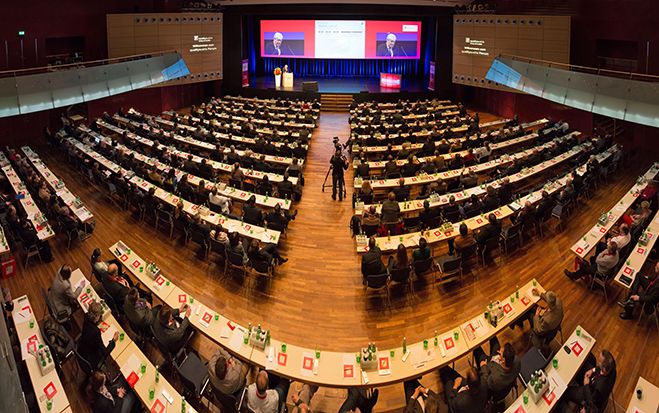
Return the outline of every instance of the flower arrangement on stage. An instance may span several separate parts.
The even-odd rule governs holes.
[[[281,75],[282,73],[282,71],[280,67],[276,67],[274,70],[274,75]]]

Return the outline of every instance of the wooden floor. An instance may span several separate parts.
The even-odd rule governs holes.
[[[27,293],[39,314],[45,311],[38,288],[47,287],[60,265],[67,263],[89,275],[89,256],[96,246],[108,254],[107,247],[121,238],[143,257],[154,260],[170,278],[204,302],[211,304],[226,316],[242,323],[260,324],[271,330],[274,336],[287,342],[325,349],[353,351],[370,341],[384,347],[400,345],[403,336],[414,342],[479,313],[487,302],[510,293],[515,287],[535,277],[547,288],[555,290],[563,300],[566,311],[563,332],[570,332],[578,322],[597,339],[596,350],[609,349],[617,359],[618,378],[614,391],[617,404],[627,406],[639,374],[654,383],[659,383],[658,333],[649,322],[640,326],[634,321],[621,321],[614,301],[606,305],[602,295],[588,291],[584,284],[571,282],[561,272],[574,261],[569,249],[577,238],[592,226],[599,213],[620,198],[641,172],[647,169],[651,159],[633,159],[606,189],[601,189],[574,214],[561,233],[551,233],[542,241],[535,240],[524,250],[477,271],[478,279],[468,274],[463,287],[441,288],[422,282],[416,286],[416,299],[393,297],[391,311],[386,310],[378,298],[365,299],[357,256],[348,226],[353,211],[349,201],[331,201],[331,189],[321,192],[332,150],[332,136],[340,136],[344,142],[349,132],[346,114],[323,114],[312,141],[304,171],[306,182],[296,221],[292,222],[281,251],[290,261],[280,267],[273,283],[258,285],[250,291],[223,274],[215,262],[198,260],[194,247],[168,240],[165,232],[157,233],[150,225],[140,224],[127,212],[114,207],[106,201],[100,189],[89,186],[65,161],[62,155],[37,143],[32,146],[46,163],[88,206],[95,215],[98,223],[93,236],[67,252],[63,234],[52,243],[55,261],[48,264],[34,264],[26,271],[20,266],[18,276],[4,282],[15,297]],[[400,411],[404,405],[402,385],[383,388],[376,411]],[[344,390],[328,389],[320,391],[313,404],[316,411],[335,412],[345,396]],[[74,412],[90,411],[76,393],[76,380],[68,370],[67,391],[74,404]],[[512,340],[518,352],[526,351],[528,334],[510,330],[502,340]],[[193,345],[208,359],[215,348],[203,338],[197,338]],[[422,378],[424,384],[436,389],[437,374]],[[352,171],[348,171],[345,182],[352,183]],[[442,246],[435,254],[445,254],[446,247]],[[490,120],[486,114],[481,114],[481,121]]]

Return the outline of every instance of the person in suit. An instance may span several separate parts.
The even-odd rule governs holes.
[[[408,200],[410,195],[410,191],[408,187],[406,186],[405,185],[405,178],[401,177],[400,179],[399,177],[399,185],[393,189],[393,193],[394,193],[396,201],[401,202]]]
[[[283,44],[283,34],[280,32],[275,32],[272,39],[272,42],[265,45],[265,55],[272,56],[290,55],[295,56],[295,53],[291,49],[291,48]]]
[[[504,399],[514,385],[521,368],[521,360],[515,354],[512,344],[506,343],[502,348],[496,336],[490,339],[490,354],[488,357],[480,346],[474,350],[473,355],[478,367],[482,380],[487,386],[489,394],[496,401]]]
[[[443,217],[451,222],[458,222],[461,218],[460,211],[460,207],[457,203],[454,195],[450,195],[448,204],[443,207],[442,212]]]
[[[70,281],[71,273],[71,269],[69,265],[63,265],[56,275],[49,291],[49,298],[53,307],[53,311],[56,316],[62,316],[62,318],[70,316],[78,306],[77,298],[80,294],[82,290],[82,286],[80,286],[73,292]]]
[[[430,208],[430,203],[428,200],[424,200],[423,207],[424,208],[421,212],[419,216],[422,229],[429,229],[436,226],[439,222],[439,218],[441,214],[439,208]]]
[[[371,413],[377,401],[379,393],[379,389],[369,389],[350,387],[348,390],[348,394],[346,399],[339,409],[339,413],[359,412],[362,413]]]
[[[140,298],[139,291],[137,288],[131,288],[126,295],[123,304],[123,309],[132,326],[134,326],[143,332],[148,332],[149,328],[152,324],[161,306],[153,307],[145,298]]]
[[[561,324],[564,316],[562,300],[552,291],[548,291],[540,294],[540,298],[546,302],[547,306],[544,308],[537,306],[533,316],[529,318],[532,327],[531,340],[535,347],[542,349]],[[538,290],[534,289],[532,294],[539,294]]]
[[[119,274],[117,264],[110,264],[106,275],[102,278],[101,282],[105,290],[112,298],[117,305],[122,307],[129,290],[132,286],[128,279]]]
[[[133,392],[124,380],[121,380],[117,383],[108,387],[107,376],[103,371],[97,370],[92,373],[87,389],[87,394],[90,400],[95,413],[137,413],[141,411],[141,406]]]
[[[440,409],[440,404],[439,395],[433,391],[421,385],[417,379],[404,381],[404,385],[405,395],[407,403],[403,413],[439,413]]]
[[[361,269],[363,277],[363,282],[366,283],[366,279],[368,275],[373,275],[382,274],[386,272],[386,268],[382,260],[382,253],[380,249],[376,244],[376,241],[374,237],[370,237],[368,245],[370,250],[362,255]]]
[[[563,403],[571,402],[581,406],[591,403],[595,405],[598,411],[604,411],[616,380],[617,374],[615,361],[612,355],[608,350],[604,349],[600,354],[597,360],[590,353],[585,363],[586,369],[583,375],[583,379],[579,380],[575,383],[568,385],[562,399]]]
[[[485,411],[488,399],[488,395],[487,386],[482,378],[478,374],[475,368],[471,367],[467,370],[466,379],[459,374],[452,368],[445,366],[440,369],[439,373],[444,389],[447,401],[451,411],[454,413],[469,413]]]
[[[243,206],[243,218],[245,222],[255,225],[262,225],[263,219],[263,212],[260,208],[256,206],[256,198],[253,194],[245,203]]]
[[[461,250],[475,243],[475,241],[472,233],[469,232],[467,225],[464,222],[459,225],[459,235],[455,238],[449,238],[448,242],[449,250],[449,255],[453,255],[456,253],[461,253]]]
[[[83,358],[89,362],[93,370],[98,369],[105,359],[111,352],[114,348],[119,338],[119,333],[116,331],[113,337],[106,346],[103,341],[98,325],[102,319],[103,310],[101,304],[95,301],[90,304],[84,319],[81,335],[78,342],[77,351]]]
[[[173,310],[168,307],[164,307],[158,312],[158,316],[153,325],[153,330],[154,336],[161,346],[175,354],[183,345],[190,325],[189,318],[192,309],[186,304],[184,304],[178,309]],[[175,319],[182,313],[186,314],[183,320]]]
[[[624,320],[632,319],[634,310],[637,304],[644,305],[646,313],[650,314],[659,302],[659,261],[654,266],[654,274],[650,275],[638,275],[632,284],[626,301],[617,303],[625,309],[620,314],[620,318]]]
[[[382,203],[381,212],[381,218],[383,223],[394,223],[399,222],[400,207],[398,202],[396,200],[396,196],[394,192],[389,192],[386,200]]]
[[[376,56],[381,57],[392,57],[407,56],[405,51],[401,46],[396,46],[397,36],[393,33],[388,33],[386,38],[385,43],[380,44],[377,48],[376,52]]]
[[[488,224],[483,227],[475,236],[475,240],[477,241],[479,245],[483,246],[488,239],[498,238],[501,232],[501,225],[493,212],[488,215]]]

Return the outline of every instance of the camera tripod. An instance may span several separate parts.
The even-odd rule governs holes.
[[[341,177],[341,178],[343,190],[343,199],[347,198],[347,191],[345,181],[345,177],[343,173]],[[328,170],[325,178],[322,185],[322,192],[324,192],[325,191],[326,183],[331,171],[332,171],[332,167],[331,166]]]

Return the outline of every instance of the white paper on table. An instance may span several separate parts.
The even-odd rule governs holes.
[[[429,343],[428,349],[424,349],[422,343],[414,346],[411,352],[410,359],[412,366],[418,369],[423,367],[430,361],[435,359],[435,353],[436,351],[433,345]]]
[[[139,375],[140,373],[140,361],[135,354],[131,354],[126,362],[120,369],[124,377],[129,377],[130,373],[134,372]]]
[[[226,325],[225,325],[221,328],[220,333],[220,338],[227,339],[231,337],[231,333],[232,333],[231,329]]]
[[[118,331],[114,326],[110,326],[106,331],[101,334],[104,345],[107,346],[112,339],[114,335],[114,333]]]
[[[484,336],[487,332],[487,327],[483,322],[484,318],[480,315],[479,315],[461,326],[462,332],[471,340]]]
[[[31,319],[33,319],[33,315],[31,310],[31,306],[23,309],[16,312],[15,313],[14,320],[15,324],[22,324],[29,321]]]
[[[409,242],[413,245],[419,246],[418,245],[420,239],[420,235],[417,233],[416,233],[409,238]]]
[[[262,234],[261,237],[261,241],[266,243],[270,242],[270,238],[271,234],[269,231],[265,230]]]
[[[34,342],[34,346],[32,346],[33,350],[36,351],[41,343],[40,342],[39,338],[35,335],[27,338],[22,341],[21,346],[21,352],[22,360],[26,360],[29,356],[34,357],[34,356],[31,352],[30,354],[29,348],[28,348],[31,342]]]
[[[238,350],[242,347],[244,343],[243,344],[244,335],[246,331],[244,328],[240,327],[236,327],[231,334],[231,337],[229,343],[229,347],[237,351]]]

